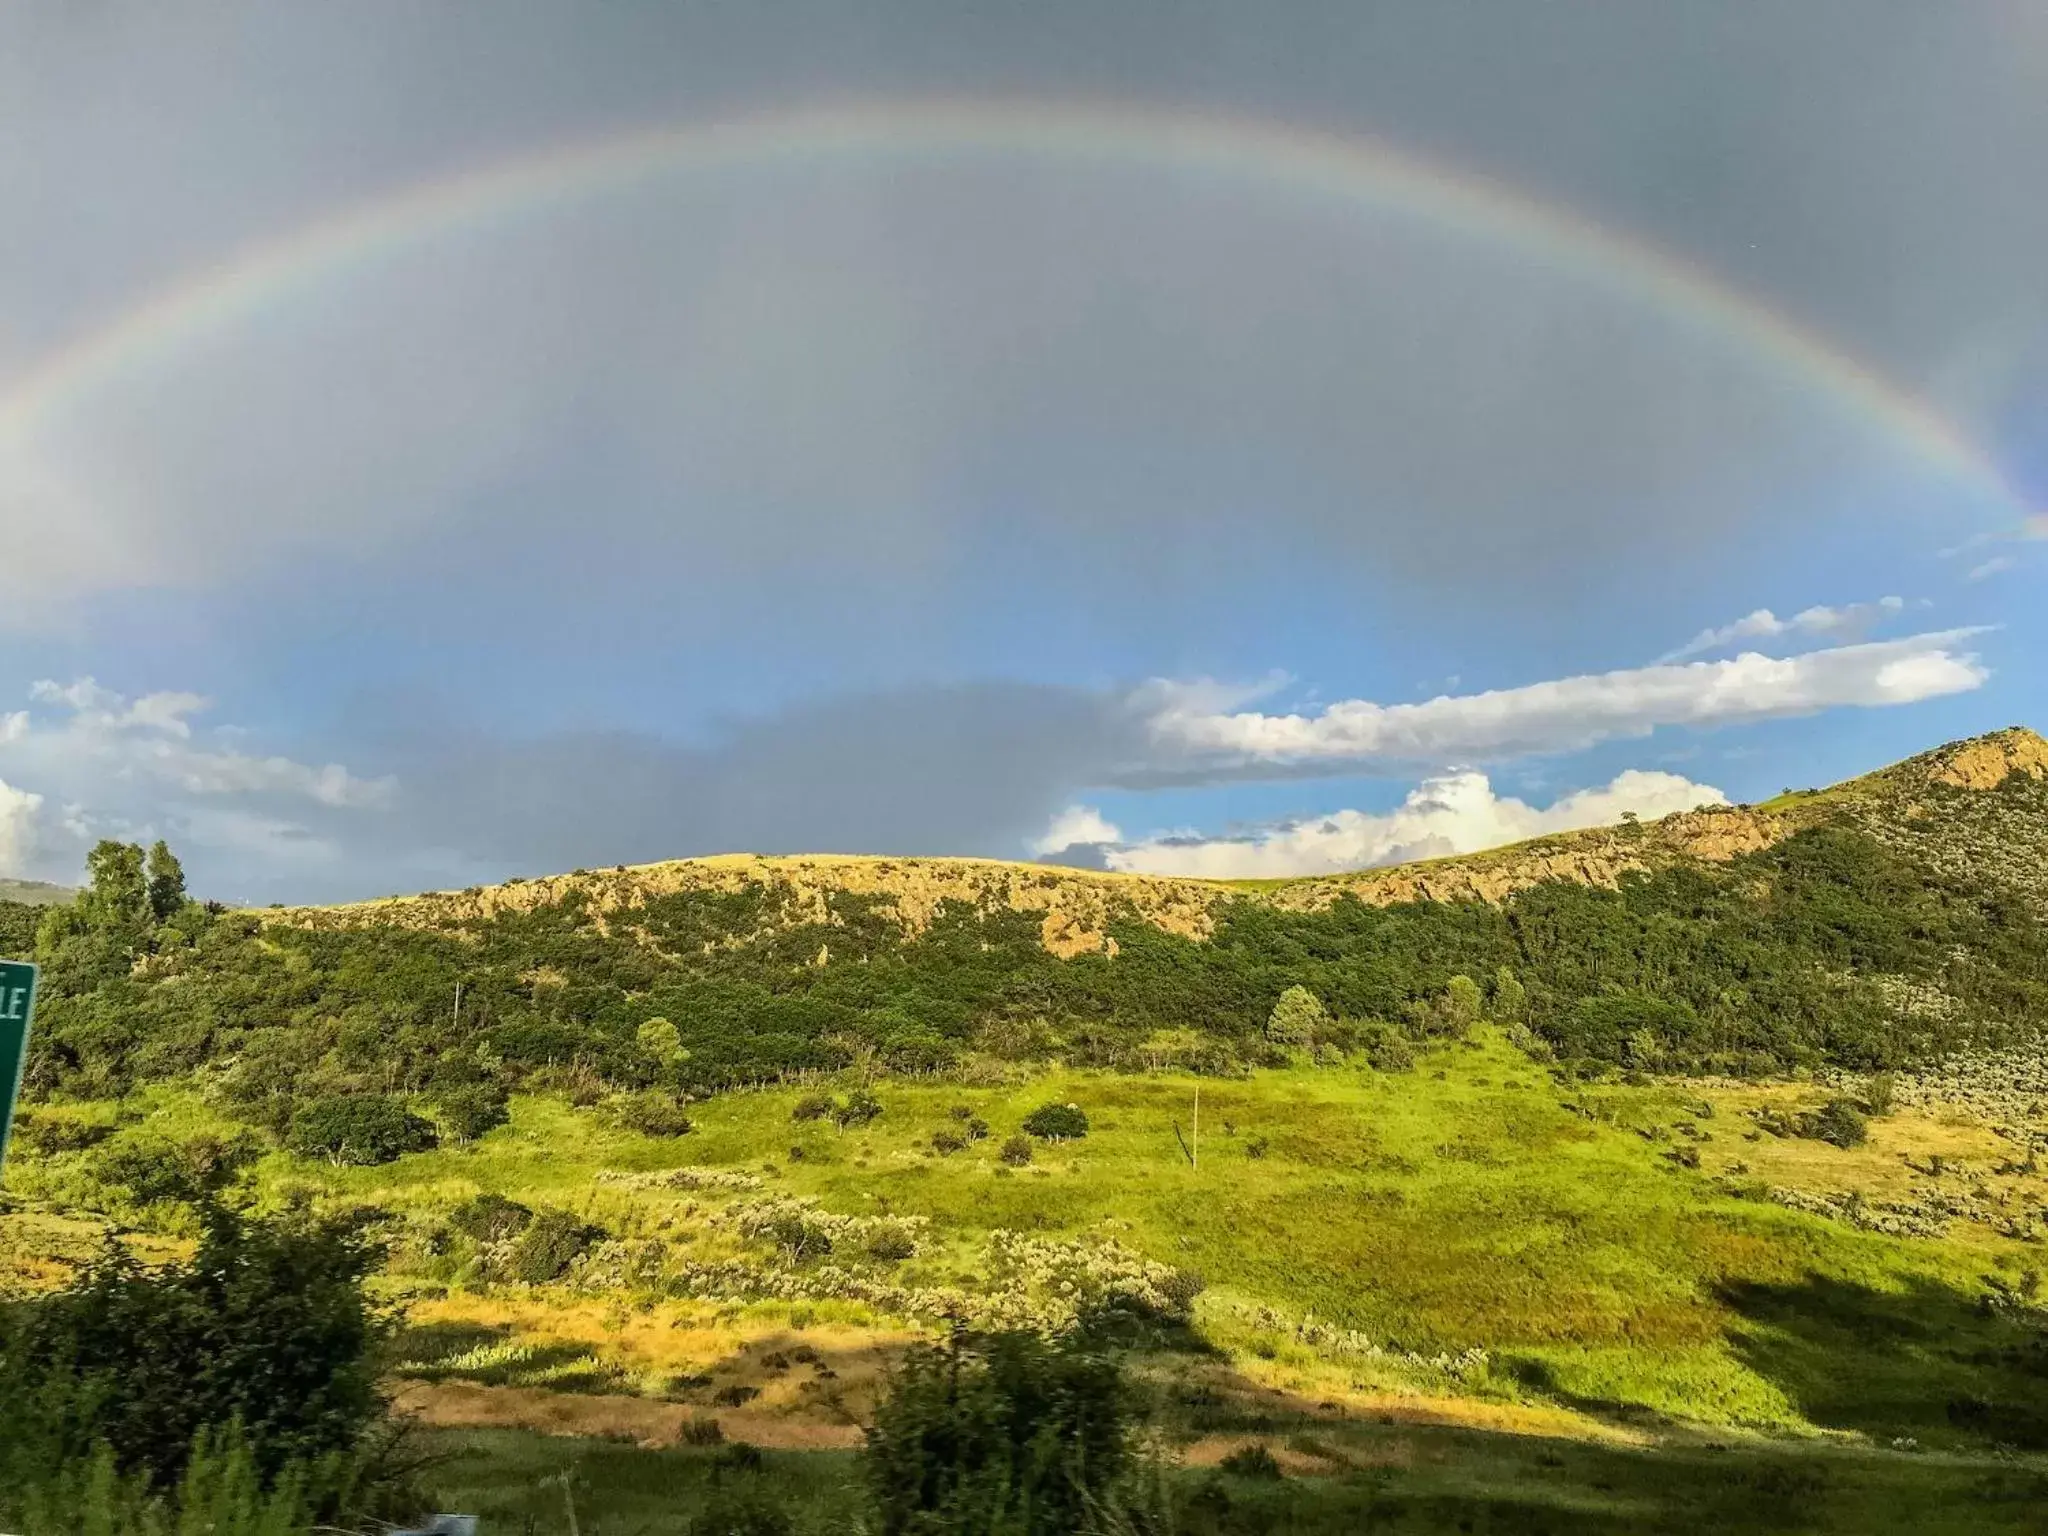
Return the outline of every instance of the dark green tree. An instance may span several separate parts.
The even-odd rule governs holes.
[[[183,907],[187,899],[184,873],[180,862],[161,838],[152,845],[147,856],[147,900],[150,913],[154,921],[160,923],[169,919]]]

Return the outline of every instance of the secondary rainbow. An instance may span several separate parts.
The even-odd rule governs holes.
[[[1408,216],[1595,280],[1758,361],[1838,406],[1925,463],[2029,519],[2031,511],[1984,452],[1924,402],[1817,333],[1665,251],[1473,176],[1420,160],[1371,140],[1209,113],[1036,102],[941,102],[859,105],[659,126],[567,145],[402,189],[246,247],[218,265],[166,287],[34,363],[0,391],[0,436],[28,437],[104,385],[173,355],[181,345],[412,246],[496,218],[536,216],[562,204],[668,176],[720,174],[777,164],[896,158],[965,163],[1010,157],[1153,169],[1237,180],[1367,211]]]

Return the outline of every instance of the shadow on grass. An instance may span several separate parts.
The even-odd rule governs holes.
[[[1745,1284],[1723,1287],[1718,1298],[1741,1318],[1730,1338],[1748,1368],[1771,1381],[1816,1425],[1890,1439],[1909,1437],[1930,1444],[2048,1449],[2048,1332],[2039,1318],[2001,1311],[1949,1287],[1923,1279],[1900,1291],[1880,1291],[1817,1276],[1793,1284]]]
[[[613,1393],[629,1389],[623,1372],[577,1344],[521,1341],[507,1327],[437,1322],[409,1327],[402,1332],[392,1347],[390,1369],[398,1375],[429,1382],[459,1380],[494,1386],[530,1386],[568,1392]]]

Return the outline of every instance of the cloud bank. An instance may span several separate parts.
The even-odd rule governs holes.
[[[1349,809],[1227,837],[1172,835],[1103,850],[1103,862],[1112,870],[1211,878],[1268,878],[1337,872],[1472,852],[1554,832],[1613,823],[1629,812],[1648,820],[1705,804],[1727,804],[1723,791],[1667,772],[1629,770],[1604,786],[1577,791],[1539,809],[1517,798],[1497,796],[1486,774],[1474,771],[1431,777],[1409,793],[1401,807],[1382,815]]]
[[[1902,705],[1979,688],[1991,674],[1965,645],[1980,630],[1960,629],[1775,658],[1751,651],[1719,662],[1665,663],[1410,704],[1385,705],[1361,699],[1336,702],[1310,714],[1274,714],[1217,707],[1215,689],[1158,683],[1148,729],[1159,752],[1225,775],[1293,767],[1330,771],[1411,764],[1425,767],[1578,750],[1612,739],[1645,736],[1661,726],[1709,728],[1819,712],[1830,708]]]
[[[1469,849],[1553,829],[1685,807],[1721,792],[1669,775],[1634,773],[1540,809],[1494,795],[1477,765],[1648,735],[1661,727],[1710,728],[1841,707],[1883,708],[1975,689],[1990,675],[1967,645],[1975,630],[1954,630],[1775,658],[1752,652],[1722,661],[1653,665],[1398,705],[1346,699],[1309,714],[1259,710],[1288,680],[1275,676],[1241,687],[1194,679],[1102,690],[991,681],[850,695],[735,720],[691,743],[643,732],[563,730],[516,738],[453,722],[445,712],[358,732],[375,773],[293,754],[252,752],[240,734],[206,727],[207,697],[178,689],[129,696],[89,678],[35,683],[28,708],[0,715],[1,872],[70,880],[94,837],[169,835],[192,851],[195,868],[235,896],[336,897],[592,865],[719,852],[1029,853],[1058,862],[1185,872],[1294,873]],[[1363,774],[1425,780],[1402,810],[1381,816],[1352,810],[1241,836],[1171,836],[1132,840],[1081,797],[1090,792]]]

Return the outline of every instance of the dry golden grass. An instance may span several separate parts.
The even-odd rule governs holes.
[[[751,1407],[711,1410],[635,1397],[566,1393],[537,1388],[486,1386],[473,1383],[403,1381],[393,1396],[396,1409],[431,1429],[519,1429],[572,1438],[624,1440],[651,1447],[685,1444],[687,1430],[695,1423],[715,1418],[724,1438],[770,1449],[797,1450],[850,1449],[861,1444],[861,1429],[852,1423],[776,1413]]]

